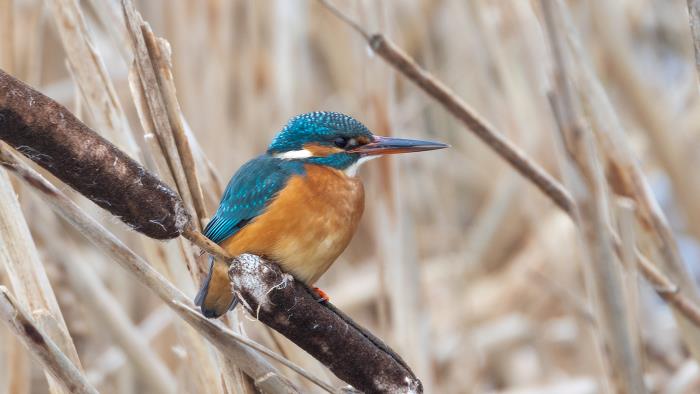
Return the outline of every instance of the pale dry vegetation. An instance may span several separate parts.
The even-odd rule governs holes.
[[[226,180],[241,164],[263,151],[274,134],[295,114],[317,110],[340,111],[356,117],[376,133],[436,140],[452,144],[450,150],[382,159],[363,167],[368,202],[361,227],[349,248],[318,284],[337,306],[392,346],[411,366],[428,393],[690,393],[700,391],[700,298],[696,283],[700,276],[700,93],[688,11],[694,0],[561,1],[485,0],[335,0],[336,13],[313,0],[141,0],[134,4],[154,33],[145,32],[146,46],[159,49],[153,85],[141,90],[144,66],[133,67],[132,35],[118,0],[0,0],[0,67],[68,107],[85,122],[175,188],[203,224],[216,207]],[[58,380],[105,393],[178,392],[206,393],[255,392],[254,384],[276,393],[293,386],[306,393],[338,390],[344,384],[293,344],[239,309],[224,322],[231,332],[194,317],[180,292],[192,299],[201,274],[192,245],[187,240],[155,241],[135,232],[41,170],[79,209],[58,197],[43,196],[36,182],[24,182],[0,169],[0,283],[9,289],[0,296],[0,318],[14,324],[0,325],[0,393],[65,392]],[[37,325],[58,347],[37,350],[60,376],[52,378],[18,341],[30,338],[26,323]],[[259,343],[292,362],[285,365],[248,347],[230,347],[235,340]],[[84,219],[87,214],[137,253],[124,251]],[[147,272],[138,283],[131,274],[146,261],[176,287]],[[433,76],[396,61],[394,44]],[[366,38],[379,32],[392,41],[370,48]],[[174,87],[168,84],[168,60],[172,62]],[[442,94],[432,76],[455,94]],[[17,160],[1,148],[2,162]],[[104,238],[87,240],[81,231]],[[162,145],[164,133],[176,137]]]

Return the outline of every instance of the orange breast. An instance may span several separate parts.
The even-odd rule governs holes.
[[[364,208],[364,192],[361,180],[347,176],[341,171],[317,165],[306,165],[306,175],[293,177],[265,211],[233,236],[222,242],[222,246],[231,254],[251,253],[267,257],[279,263],[283,269],[308,284],[312,284],[324,273],[347,246],[356,230]]]

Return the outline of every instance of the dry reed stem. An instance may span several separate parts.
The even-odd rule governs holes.
[[[570,289],[566,288],[561,284],[550,278],[544,273],[539,270],[532,269],[527,272],[534,280],[541,284],[543,289],[544,289],[554,297],[562,301],[567,307],[573,311],[575,315],[585,322],[594,326],[598,324],[595,316],[591,311],[585,301],[572,293]]]
[[[700,369],[696,361],[692,359],[689,359],[677,368],[660,389],[665,393],[672,394],[696,393],[700,387],[700,381],[698,378],[700,375]]]
[[[60,1],[65,6],[56,8],[64,13],[66,8],[70,9],[70,17],[62,16],[64,24],[63,29],[73,34],[64,39],[65,45],[76,66],[87,68],[88,77],[95,75],[101,75],[100,79],[87,80],[83,84],[97,95],[111,91],[111,82],[105,73],[96,72],[88,67],[92,62],[83,59],[88,59],[100,64],[99,55],[96,51],[73,51],[69,49],[84,41],[90,43],[89,34],[86,29],[74,28],[76,19],[82,20],[80,9],[75,2],[67,1]],[[180,331],[185,344],[191,349],[192,356],[187,358],[187,362],[194,378],[190,379],[195,385],[195,390],[208,390],[212,393],[220,393],[219,386],[210,386],[207,382],[218,379],[218,368],[201,339],[192,335],[191,330],[179,326],[175,327]],[[129,49],[128,42],[122,39],[128,38],[124,23],[115,23],[115,20],[123,22],[123,16],[119,7],[115,2],[111,4],[99,6],[96,11],[102,15],[112,13],[116,19],[111,20],[107,27],[116,41],[125,58]],[[176,184],[168,167],[167,161],[163,157],[161,147],[158,142],[146,134],[146,141],[150,143],[152,157],[163,176],[171,184]],[[186,288],[191,287],[191,281],[185,277],[188,273],[179,255],[168,260],[171,275],[175,278],[179,286]],[[92,115],[101,116],[107,116],[121,110],[115,95],[110,95],[115,104],[108,106],[104,106],[99,102],[93,103],[88,107],[103,109]],[[129,135],[128,125],[124,125],[123,130],[117,130],[112,133],[117,139],[125,134]],[[145,154],[139,155],[138,147],[134,145],[125,147],[131,154],[144,158]],[[141,118],[150,113],[147,106],[145,111],[140,111]],[[186,264],[190,272],[196,272],[192,264]],[[182,255],[189,263],[189,250]],[[106,122],[107,126],[115,127],[114,122]],[[141,84],[137,82],[139,88],[138,92],[142,94]],[[101,132],[107,132],[109,128],[104,129],[100,126]],[[145,126],[144,129],[149,130],[154,128]],[[113,26],[118,26],[118,30],[114,30]],[[85,23],[77,23],[78,27]],[[179,269],[172,269],[175,265]]]
[[[686,282],[682,285],[697,294],[697,286],[691,281],[678,253],[675,241],[671,230],[638,166],[624,143],[624,134],[608,100],[598,99],[608,105],[602,105],[591,98],[591,106],[601,111],[601,127],[606,126],[607,133],[600,133],[605,148],[610,150],[609,154],[612,168],[608,170],[618,176],[621,186],[616,192],[625,196],[631,192],[636,194],[642,227],[648,230],[661,245],[660,250],[667,263],[666,269],[675,276],[674,280]],[[614,69],[632,79],[624,82],[625,89],[629,89],[630,95],[634,97],[632,103],[638,113],[643,113],[642,122],[650,128],[650,135],[656,143],[661,136],[666,136],[667,129],[657,112],[663,108],[663,101],[656,100],[653,94],[647,94],[635,68],[628,63],[627,50],[619,51],[620,59],[614,56]],[[591,71],[582,75],[593,86],[599,86],[593,91],[601,98],[604,92]],[[667,162],[665,166],[676,187],[675,172]],[[669,139],[665,138],[665,142],[652,144],[657,148],[665,150]],[[616,42],[623,38],[616,34],[611,41]],[[685,181],[689,180],[684,170],[680,177]],[[572,32],[571,37],[573,41],[579,41]],[[700,223],[690,219],[691,226]],[[605,19],[611,17],[602,11],[600,15],[606,15]],[[677,192],[683,195],[683,187]],[[616,48],[621,44],[611,44]],[[579,53],[578,59],[582,58],[583,54]],[[609,26],[609,22],[601,25]],[[664,152],[664,156],[672,156]],[[654,120],[646,119],[648,116]]]
[[[161,175],[171,184],[175,184],[172,173],[154,132],[154,127],[141,82],[135,64],[129,70],[129,85],[140,122],[144,131],[144,140],[147,147],[145,151]],[[176,328],[181,336],[191,347],[193,356],[186,359],[192,371],[198,370],[194,380],[197,386],[196,390],[218,393],[221,389],[220,385],[212,386],[208,382],[219,379],[219,369],[216,361],[199,336],[193,335],[193,331],[178,324]],[[193,288],[200,269],[192,258],[192,252],[178,240],[180,248],[179,253],[167,253],[163,256],[163,250],[168,248],[164,246],[157,246],[150,243],[144,245],[146,249],[154,252],[151,256],[152,261],[159,261],[174,282],[182,288]],[[187,226],[186,231],[192,230],[194,226]]]
[[[88,216],[62,193],[37,173],[20,161],[6,147],[0,147],[0,163],[13,172],[34,189],[39,192],[55,211],[75,227],[85,237],[105,252],[130,273],[140,282],[154,292],[158,297],[192,325],[193,320],[200,323],[208,320],[194,311],[186,312],[176,307],[176,303],[191,305],[191,301],[181,292],[112,234],[93,219]],[[273,366],[240,343],[235,336],[228,335],[228,331],[218,324],[214,325],[226,333],[214,337],[208,332],[203,333],[218,350],[231,360],[255,381],[265,376],[264,385],[259,387],[273,393],[285,393],[296,390],[279,373]]]
[[[86,377],[93,385],[98,386],[110,375],[114,373],[124,366],[129,360],[120,347],[113,345],[106,349],[92,364],[86,371]],[[138,336],[149,344],[156,338],[162,335],[167,328],[171,327],[176,315],[166,306],[162,305],[152,312],[140,322],[136,328]]]
[[[700,0],[687,0],[687,6],[689,17],[689,24],[691,29],[692,37],[695,59],[695,64],[698,77],[700,77]]]
[[[335,389],[330,385],[310,374],[302,368],[294,364],[284,357],[249,339],[228,329],[220,329],[213,321],[205,319],[194,319],[187,321],[194,325],[202,332],[206,333],[205,335],[213,337],[219,337],[223,335],[234,337],[240,342],[259,352],[268,356],[289,368],[324,390],[330,393],[335,392]],[[200,314],[188,304],[177,303],[176,308],[186,312],[190,316]]]
[[[144,157],[135,141],[100,54],[94,48],[90,34],[86,27],[84,17],[76,1],[70,0],[55,0],[50,2],[53,6],[53,15],[68,58],[67,66],[77,84],[95,123],[96,128],[112,141],[116,141],[119,146],[134,157]],[[115,320],[105,326],[112,331],[112,335],[130,357],[131,363],[139,367],[132,369],[137,375],[141,375],[151,390],[159,392],[173,392],[175,381],[166,366],[142,342],[130,327],[130,322],[120,309],[106,315],[108,320]],[[114,308],[100,309],[98,303],[113,300],[108,291],[100,296],[99,292],[95,297],[84,297],[89,308],[99,315],[100,311],[114,310]],[[87,283],[73,280],[75,290],[84,292],[89,290],[100,282]],[[203,370],[207,368],[206,360],[192,358],[192,366],[200,366]],[[99,13],[109,12],[115,2],[98,7],[95,11]],[[126,31],[122,29],[123,24],[115,23],[113,19],[107,27],[120,26],[126,39]],[[67,267],[68,272],[75,271],[75,267]],[[121,13],[116,13],[117,20],[121,18]],[[118,303],[113,302],[114,306],[120,307]],[[196,345],[195,341],[186,345]],[[122,292],[129,294],[128,289]]]
[[[561,284],[545,275],[544,273],[537,270],[531,269],[528,273],[533,279],[542,285],[541,287],[554,297],[561,301],[583,321],[588,324],[597,329],[598,322],[593,314],[589,309],[585,301],[574,294],[568,289]],[[634,327],[639,339],[644,349],[645,355],[656,362],[669,372],[676,370],[675,365],[667,360],[664,355],[658,354],[658,350],[654,349],[649,342],[643,342],[641,336],[638,332],[641,327]]]
[[[253,380],[242,372],[239,368],[237,368],[233,362],[228,360],[221,354],[220,361],[222,365],[222,379],[227,393],[246,394],[257,394],[258,391]]]
[[[546,0],[540,2],[543,9],[546,30],[555,62],[554,81],[555,96],[552,101],[553,109],[568,158],[563,162],[573,167],[572,188],[576,190],[577,222],[588,250],[587,257],[593,277],[592,284],[595,288],[600,332],[608,362],[614,391],[622,393],[646,393],[638,349],[633,343],[630,335],[632,323],[627,308],[621,273],[615,259],[613,240],[607,222],[611,208],[605,182],[605,176],[590,128],[583,121],[581,110],[569,78],[568,64],[565,60],[566,53],[557,25],[553,1]]]
[[[378,320],[389,329],[385,331],[398,352],[412,367],[416,375],[421,376],[421,382],[426,392],[432,392],[431,368],[428,362],[430,350],[428,339],[422,332],[425,312],[422,308],[423,290],[420,285],[420,266],[412,230],[412,217],[407,215],[406,192],[406,180],[408,173],[399,165],[403,158],[388,156],[378,163],[374,187],[380,191],[370,209],[375,229],[373,236],[377,245],[382,245],[377,252],[380,270],[379,276],[382,283],[377,296]],[[381,135],[394,135],[397,126],[394,111],[397,107],[397,95],[394,89],[397,82],[392,76],[393,70],[384,66],[382,61],[375,59],[366,63],[365,90],[362,94],[366,97],[363,112],[371,114],[370,129]],[[390,21],[387,17],[388,2],[369,2],[358,8],[364,22],[369,22],[371,16],[376,15],[375,23],[384,26]]]
[[[3,42],[0,46],[0,66],[11,72],[15,72],[15,28],[14,24],[15,18],[15,0],[0,0],[0,36],[3,37]]]
[[[155,37],[151,31],[147,30],[144,35],[155,69],[165,106],[172,129],[172,133],[185,177],[187,181],[195,212],[198,219],[197,224],[200,230],[204,227],[203,220],[208,216],[201,187],[188,137],[185,132],[181,110],[176,94],[172,70],[170,48],[169,43],[162,38]]]
[[[616,269],[614,258],[604,214],[606,208],[599,168],[583,167],[595,165],[595,153],[591,151],[591,140],[580,141],[581,137],[572,135],[581,132],[580,126],[565,123],[566,115],[562,115],[563,100],[553,102],[553,109],[556,113],[563,140],[577,139],[576,149],[565,149],[568,154],[568,165],[574,167],[578,174],[577,207],[579,213],[577,222],[586,252],[584,254],[587,265],[583,269],[588,269],[592,275],[591,283],[594,288],[593,302],[598,312],[597,316],[601,323],[597,326],[602,348],[602,353],[607,359],[602,369],[609,372],[608,377],[616,392],[622,393],[629,392],[629,387],[637,384],[635,371],[622,361],[628,353],[629,346],[627,321],[625,317],[619,273]]]
[[[687,148],[697,143],[681,133],[674,133],[673,138],[669,138],[669,132],[680,129],[675,120],[675,115],[667,100],[659,98],[659,94],[647,81],[647,77],[638,67],[631,51],[630,41],[624,28],[626,22],[622,19],[623,11],[617,2],[607,3],[591,2],[592,20],[595,24],[595,31],[602,37],[607,37],[600,41],[609,72],[618,84],[625,101],[637,119],[639,125],[645,132],[651,144],[652,150],[672,182],[675,198],[688,218],[686,225],[696,238],[700,239],[700,206],[696,203],[700,195],[700,182],[686,175],[688,164],[683,162],[682,158],[694,155],[694,151]],[[674,275],[684,271],[678,268],[667,267],[674,270]],[[700,360],[700,354],[696,354]]]
[[[393,67],[414,83],[433,99],[440,103],[442,107],[459,120],[480,139],[511,165],[516,170],[536,186],[558,206],[566,212],[572,212],[573,206],[572,198],[562,185],[534,161],[523,151],[492,126],[448,87],[426,70],[422,68],[399,47],[381,34],[370,34],[338,9],[327,0],[317,0],[337,16],[350,25],[365,38],[372,51],[380,56]]]
[[[124,150],[135,157],[141,156],[140,149],[136,143],[101,56],[94,47],[91,36],[87,29],[85,18],[77,2],[73,0],[51,0],[52,11],[67,57],[67,66],[93,119],[96,129]],[[132,363],[136,366],[133,371],[142,377],[150,389],[159,392],[167,393],[175,391],[174,380],[168,369],[136,333],[130,321],[119,304],[101,284],[100,280],[93,274],[90,282],[84,278],[92,273],[89,267],[82,266],[82,262],[66,265],[66,270],[75,274],[68,276],[75,291],[82,295],[94,316],[99,316],[106,311],[113,311],[105,315],[108,322],[105,327],[130,357]],[[94,11],[103,14],[110,11],[112,6],[103,4]],[[116,23],[109,23],[108,29]],[[116,307],[110,310],[105,306]],[[85,281],[75,280],[82,277]]]
[[[131,0],[122,0],[122,8],[131,41],[136,67],[144,94],[155,134],[160,145],[160,151],[167,161],[169,170],[174,178],[177,188],[183,200],[188,208],[193,207],[192,198],[186,177],[184,173],[173,134],[167,108],[159,86],[155,68],[149,51],[147,37],[153,37],[149,27],[142,19],[139,13],[135,9]],[[155,156],[158,152],[152,152]]]
[[[135,372],[145,380],[149,388],[159,393],[173,393],[177,391],[174,378],[165,364],[150,348],[147,341],[140,334],[137,328],[133,324],[123,308],[105,286],[102,281],[84,261],[77,261],[74,256],[73,261],[64,264],[71,286],[92,315],[101,317],[100,323],[111,335],[114,340],[129,358],[130,362],[135,368]]]
[[[60,383],[67,393],[86,394],[98,394],[97,390],[89,384],[80,371],[49,337],[33,322],[28,312],[24,310],[10,294],[6,287],[0,285],[0,318],[14,333],[43,367]]]
[[[18,340],[9,329],[0,329],[0,365],[4,364],[6,367],[0,373],[0,392],[7,393],[29,394],[30,386],[29,365],[26,352]],[[0,0],[0,25],[1,35],[4,39],[0,43],[0,67],[13,72],[15,71],[15,0]],[[0,268],[0,284],[8,280],[5,274],[4,269]]]
[[[615,196],[611,194],[611,199],[614,199],[613,215],[617,220],[617,228],[620,235],[620,243],[621,247],[618,256],[622,265],[621,271],[625,296],[627,301],[630,325],[630,331],[628,334],[632,341],[636,353],[643,356],[642,349],[644,345],[643,335],[640,314],[641,307],[640,296],[640,283],[641,285],[639,270],[637,266],[636,249],[637,234],[636,233],[636,205],[634,201],[626,197]]]
[[[592,19],[595,23],[597,33],[604,37],[600,42],[607,59],[610,72],[619,84],[620,90],[642,129],[646,131],[654,152],[672,183],[675,198],[688,218],[686,221],[688,228],[696,238],[700,238],[700,207],[697,203],[700,193],[700,183],[692,177],[688,177],[687,165],[681,162],[681,158],[689,154],[688,147],[694,144],[680,135],[669,139],[669,131],[677,129],[671,110],[666,100],[660,99],[658,93],[651,88],[635,63],[632,55],[619,4],[615,2],[603,5],[598,2],[591,3]],[[680,288],[680,292],[695,303],[700,302],[700,296],[697,285],[683,263],[671,230],[663,214],[645,182],[636,175],[639,170],[633,172],[630,184],[641,198],[637,202],[641,216],[642,226],[651,239],[651,247],[658,248],[663,264],[663,270]],[[696,360],[700,360],[700,329],[689,325],[687,321],[680,319],[679,324],[685,340]],[[627,154],[622,132],[616,127],[609,130],[617,136],[612,154]],[[624,162],[617,164],[625,169],[633,163],[626,156],[616,157]]]
[[[95,129],[104,134],[111,141],[115,141],[117,146],[133,155],[138,156],[139,149],[133,137],[122,108],[101,56],[96,50],[88,32],[84,16],[75,0],[51,0],[52,11],[67,58],[67,64],[79,89],[94,122]]]
[[[151,157],[156,161],[163,174],[167,174],[173,178],[184,199],[190,207],[194,206],[197,216],[192,226],[188,226],[188,232],[203,228],[204,203],[199,182],[197,178],[188,140],[181,141],[177,137],[184,139],[184,121],[175,94],[172,75],[169,71],[169,60],[170,50],[159,45],[158,40],[130,1],[123,1],[121,5],[130,37],[135,60],[134,72],[130,72],[130,82],[132,93],[144,129],[150,132],[146,139],[150,146]],[[180,240],[178,241],[187,270],[170,259],[168,263],[177,283],[186,289],[203,276],[204,267],[197,264],[189,245]],[[201,390],[209,388],[208,381],[217,380],[221,365],[204,365],[213,361],[208,356],[209,352],[205,349],[197,347],[195,352],[201,361],[191,360],[192,367],[201,369],[197,381]],[[233,376],[225,376],[223,381],[239,386],[245,383],[240,372],[236,372],[237,365],[229,365],[232,357],[225,357],[222,363],[225,370],[235,372]],[[186,330],[185,336],[194,342],[199,339],[192,336],[192,332]],[[157,139],[149,138],[155,135]]]
[[[592,120],[593,128],[606,162],[606,170],[610,186],[614,193],[634,200],[636,217],[645,236],[651,240],[651,248],[659,251],[663,270],[657,269],[655,264],[650,261],[641,252],[637,252],[637,262],[642,274],[664,300],[675,298],[669,305],[675,306],[674,311],[681,313],[678,317],[679,327],[688,346],[696,359],[700,359],[700,321],[697,320],[700,300],[696,285],[683,262],[671,229],[652,192],[639,165],[633,155],[626,142],[626,138],[620,122],[602,86],[586,56],[578,34],[568,13],[565,8],[561,7],[561,18],[577,68],[577,77],[581,79],[579,86],[583,92],[582,96],[584,107]],[[668,289],[677,289],[669,292]]]
[[[191,228],[186,230],[182,233],[182,237],[186,238],[191,242],[196,245],[204,251],[212,255],[222,259],[226,261],[230,261],[234,256],[232,256],[227,252],[219,245],[215,243],[205,236],[199,231]]]
[[[700,326],[700,309],[696,304],[680,293],[681,289],[671,281],[660,271],[656,267],[654,263],[641,253],[637,253],[637,259],[643,263],[638,266],[651,285],[653,286],[656,293],[670,305],[675,308],[696,327]]]
[[[60,327],[60,332],[51,332],[50,334],[59,336],[53,338],[60,344],[70,345],[64,351],[79,367],[80,364],[78,357],[69,335],[65,322],[28,227],[8,175],[3,170],[0,174],[0,184],[2,188],[0,192],[0,243],[0,255],[5,271],[15,293],[22,304],[32,312],[47,311],[51,314]]]
[[[117,50],[127,64],[130,55],[128,42],[129,38],[124,26],[123,15],[121,11],[120,6],[116,1],[105,2],[100,0],[89,0],[91,11],[93,11],[100,23],[107,32],[114,43]]]
[[[0,358],[0,362],[4,362],[6,366],[0,373],[0,392],[18,394],[30,394],[30,364],[29,356],[24,347],[16,336],[8,329],[0,328],[0,346],[2,346]]]
[[[143,130],[143,134],[144,144],[146,147],[144,156],[147,156],[153,162],[154,171],[158,173],[160,178],[168,185],[176,185],[173,175],[169,169],[167,161],[163,154],[154,129],[155,129],[152,118],[149,113],[149,109],[145,94],[136,66],[135,61],[129,69],[128,76],[129,87],[138,118]]]
[[[571,197],[559,182],[532,160],[516,145],[511,142],[471,108],[460,98],[446,86],[429,73],[420,67],[404,52],[389,39],[380,34],[376,34],[371,37],[369,44],[373,51],[378,54],[442,105],[449,112],[458,119],[479,138],[522,175],[535,185],[557,205],[568,213],[572,210]]]
[[[36,315],[37,321],[41,328],[46,331],[77,367],[81,368],[80,361],[45,271],[37,251],[13,188],[9,178],[5,171],[0,171],[0,235],[0,259],[9,280],[22,305]],[[46,374],[51,392],[60,393],[65,392],[51,375]]]

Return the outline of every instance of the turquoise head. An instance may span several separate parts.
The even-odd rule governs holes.
[[[335,112],[311,112],[294,117],[287,124],[275,137],[269,146],[267,152],[271,156],[288,160],[297,160],[307,163],[323,165],[344,171],[349,175],[355,175],[357,169],[362,162],[386,154],[422,151],[446,148],[447,145],[435,142],[376,136],[364,125],[355,119],[347,115]]]

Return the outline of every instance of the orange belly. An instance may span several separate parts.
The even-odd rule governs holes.
[[[346,176],[342,171],[316,165],[306,165],[306,175],[293,177],[266,210],[233,236],[222,242],[222,247],[232,254],[251,253],[264,256],[279,263],[284,270],[308,284],[312,284],[324,273],[347,246],[355,232],[364,208],[364,192],[361,180]]]

